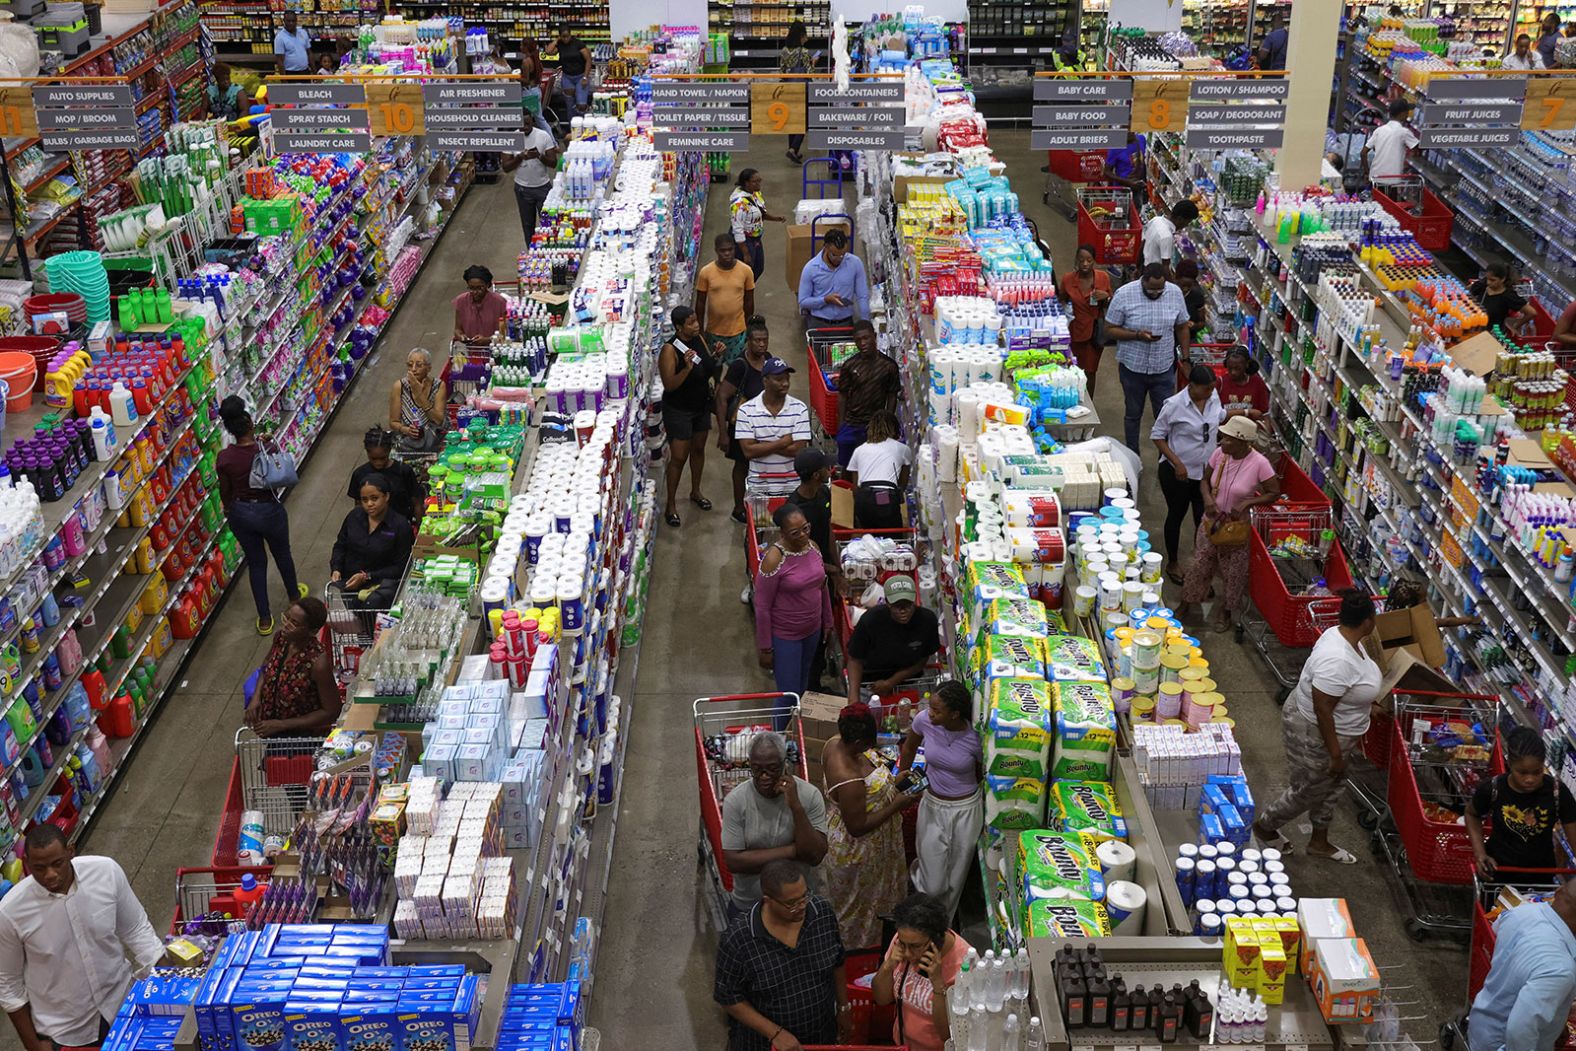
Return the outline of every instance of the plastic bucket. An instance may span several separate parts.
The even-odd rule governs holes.
[[[9,352],[26,354],[33,360],[37,377],[37,383],[41,383],[48,370],[49,362],[59,350],[61,344],[57,338],[50,336],[13,336],[0,338],[0,357]],[[8,370],[0,366],[0,375]]]
[[[0,381],[7,383],[6,408],[12,412],[23,411],[31,405],[32,393],[38,379],[38,367],[31,355],[14,351],[0,352]]]
[[[23,300],[24,311],[30,319],[36,315],[64,311],[74,327],[85,322],[87,314],[86,302],[81,295],[73,292],[34,295]]]

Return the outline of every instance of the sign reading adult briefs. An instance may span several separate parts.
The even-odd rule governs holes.
[[[1125,128],[1074,129],[1033,128],[1031,132],[1031,149],[1035,151],[1057,149],[1087,151],[1115,149],[1125,146],[1128,134]]]

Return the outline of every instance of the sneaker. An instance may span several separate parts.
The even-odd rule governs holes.
[[[297,591],[298,597],[303,598],[308,597],[310,593],[310,588],[305,582],[298,582]]]
[[[751,604],[753,596],[753,588],[747,585],[740,593],[740,603],[747,605]]]
[[[270,616],[257,618],[256,623],[256,631],[259,636],[269,636],[273,633],[275,625],[274,617]]]

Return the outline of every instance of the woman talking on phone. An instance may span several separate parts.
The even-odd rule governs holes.
[[[950,930],[946,905],[931,895],[916,893],[901,901],[892,914],[897,931],[872,982],[872,998],[877,1005],[897,1004],[893,1042],[912,1051],[941,1051],[952,1037],[947,1004],[947,990],[954,984],[970,947],[963,937]]]

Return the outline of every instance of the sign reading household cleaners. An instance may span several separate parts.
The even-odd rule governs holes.
[[[130,85],[52,85],[35,87],[32,96],[40,137],[44,148],[50,150],[138,149],[139,145],[138,126],[132,89]]]
[[[905,87],[901,81],[887,82],[852,83],[846,90],[839,90],[836,84],[822,83],[810,85],[807,96],[808,110],[807,146],[817,150],[903,150],[906,143]]]
[[[748,150],[750,118],[750,87],[744,84],[716,80],[658,79],[652,84],[654,143],[658,150],[669,152],[742,152]]]

